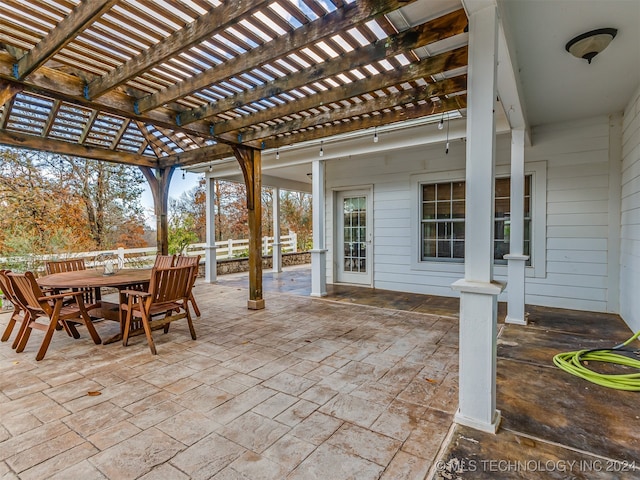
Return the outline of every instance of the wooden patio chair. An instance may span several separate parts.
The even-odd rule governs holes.
[[[73,259],[69,259],[52,261],[45,261],[45,268],[48,275],[58,273],[73,271],[86,270],[85,260],[82,258],[77,258]],[[99,288],[81,288],[72,290],[82,292],[85,308],[89,311],[100,308],[101,306],[101,294]],[[61,291],[56,291],[56,293],[64,293]]]
[[[175,266],[194,266],[193,276],[192,283],[192,289],[195,284],[198,275],[198,271],[200,260],[200,255],[196,256],[191,256],[181,255],[176,257]],[[189,298],[189,302],[192,306],[195,313],[197,317],[201,317],[201,313],[195,300],[192,290],[191,290]]]
[[[36,356],[36,361],[43,360],[57,325],[61,325],[67,333],[77,339],[80,335],[76,327],[77,323],[84,324],[95,344],[100,344],[101,340],[88,314],[83,301],[83,291],[47,295],[43,293],[32,272],[27,272],[23,274],[11,273],[7,275],[10,279],[13,290],[22,305],[30,314],[24,331],[16,348],[16,352],[22,352],[27,344],[32,330],[37,329],[45,332],[44,338]],[[72,304],[65,304],[64,299],[73,296],[76,302]],[[37,322],[41,318],[49,319],[47,324]]]
[[[196,335],[188,306],[188,301],[192,283],[194,266],[185,266],[160,269],[153,268],[148,292],[124,289],[122,293],[126,295],[127,302],[121,305],[121,309],[126,312],[126,316],[123,334],[123,345],[127,347],[129,338],[132,334],[145,333],[152,354],[158,354],[152,336],[152,330],[165,327],[171,322],[185,318],[187,320],[192,339],[196,340]],[[139,321],[141,328],[136,325]]]
[[[2,335],[1,339],[2,343],[8,340],[17,322],[20,321],[20,327],[16,336],[12,344],[12,349],[16,348],[28,322],[28,312],[21,304],[14,292],[10,279],[7,275],[11,270],[0,270],[0,289],[3,292],[5,299],[9,301],[13,306],[13,311],[8,323]]]
[[[175,265],[175,261],[176,255],[157,255],[155,259],[154,268],[160,269],[174,267]]]

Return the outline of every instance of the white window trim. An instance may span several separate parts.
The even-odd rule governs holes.
[[[441,172],[415,174],[410,176],[411,206],[411,270],[464,274],[464,262],[440,262],[436,260],[422,261],[420,254],[419,230],[420,224],[420,185],[424,183],[434,183],[460,181],[466,181],[464,170],[452,170]],[[526,277],[546,277],[546,217],[547,161],[542,161],[525,163],[525,175],[532,175],[532,220],[531,224],[532,234],[531,242],[532,260],[532,265],[526,267],[525,272]],[[495,177],[510,176],[510,165],[497,165],[495,169]],[[507,265],[499,264],[494,264],[494,275],[507,277]]]

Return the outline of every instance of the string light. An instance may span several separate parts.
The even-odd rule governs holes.
[[[321,141],[320,149],[319,154],[320,158],[321,157],[324,155],[323,145],[323,141]]]
[[[377,132],[377,127],[374,128],[374,133],[373,142],[376,143],[380,140],[379,139]]]
[[[209,167],[209,172],[212,172],[212,164],[210,164]]]
[[[449,151],[449,122],[449,115],[447,115],[447,123],[446,138],[446,142],[445,155],[448,155]]]
[[[443,112],[440,120],[438,124],[438,129],[441,130],[444,128],[444,112]]]
[[[279,148],[277,148],[276,151],[276,157],[275,155],[276,160],[279,160],[280,159]]]
[[[184,181],[185,177],[185,172],[183,169],[182,174],[182,178]]]

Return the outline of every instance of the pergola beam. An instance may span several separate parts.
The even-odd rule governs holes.
[[[175,122],[175,111],[167,108],[158,108],[144,115],[134,115],[134,98],[124,93],[115,90],[104,95],[97,101],[87,100],[84,96],[84,81],[78,77],[44,66],[39,68],[23,81],[14,80],[12,73],[13,57],[7,53],[0,52],[0,82],[20,88],[25,92],[41,95],[53,99],[57,99],[68,103],[102,111],[118,116],[135,119],[150,124],[184,132],[191,135],[202,136],[206,138],[211,138],[208,122],[195,122],[186,127],[178,127]]]
[[[264,85],[216,102],[180,113],[179,118],[180,125],[186,125],[262,99],[269,98],[328,77],[334,76],[349,70],[367,65],[404,52],[462,33],[467,25],[466,14],[461,9],[429,22],[411,28],[382,41],[362,47],[308,69],[269,82]],[[386,72],[378,76],[372,77],[370,91],[380,88],[379,84],[394,76],[397,72]],[[463,62],[466,66],[466,49]],[[410,64],[407,69],[415,68]],[[297,99],[296,104],[303,99]]]
[[[0,144],[18,148],[22,148],[74,156],[123,164],[157,168],[158,162],[150,158],[125,152],[109,150],[98,147],[95,147],[46,138],[14,132],[9,132],[4,130],[0,130]]]
[[[261,146],[266,149],[289,145],[296,144],[351,132],[404,121],[445,112],[466,108],[466,95],[458,95],[439,102],[422,104],[369,116],[362,117],[347,121],[340,121],[332,124],[313,127],[307,130],[271,138],[257,142],[250,142],[247,144],[256,147]]]
[[[0,106],[2,106],[15,97],[23,88],[19,85],[11,84],[0,80]]]
[[[336,32],[407,5],[407,0],[360,0],[351,4],[346,4],[341,8],[289,33],[227,61],[215,68],[208,70],[177,83],[149,96],[144,97],[138,101],[138,111],[145,112],[166,104],[199,90],[248,70],[252,69],[267,62],[272,62],[276,59],[327,37],[333,36]]]
[[[376,78],[367,78],[347,85],[291,102],[253,114],[212,125],[216,135],[245,128],[251,125],[255,125],[295,114],[302,111],[322,108],[324,105],[328,105],[386,88],[421,78],[427,78],[436,73],[461,67],[466,66],[467,47],[462,47],[451,52],[447,52],[434,57],[430,57],[416,64],[411,64],[404,68],[384,76],[384,79]],[[448,87],[446,93],[453,93],[452,88],[456,91],[466,91],[466,76],[458,77],[458,81],[464,80],[464,84],[456,82]],[[434,90],[433,96],[442,95],[443,91]],[[367,104],[374,102],[371,100],[367,100]]]
[[[192,150],[160,159],[159,163],[161,167],[166,167],[172,165],[181,166],[185,166],[214,161],[235,156],[230,146],[223,144],[215,144],[208,146],[202,147],[198,149]]]
[[[53,30],[17,61],[14,67],[14,77],[21,80],[41,66],[63,48],[99,17],[113,6],[118,0],[92,0],[79,3]]]
[[[141,53],[107,74],[90,82],[87,89],[88,97],[95,98],[150,69],[175,55],[187,50],[218,32],[238,23],[240,18],[259,10],[271,1],[241,0],[234,0],[212,10],[155,45]]]
[[[397,106],[426,101],[434,97],[438,97],[459,92],[466,90],[466,75],[453,78],[407,90],[402,91],[340,108],[332,109],[316,114],[298,118],[260,129],[250,129],[242,134],[243,142],[251,142],[302,129],[310,128],[355,117],[374,114],[376,112],[391,109]],[[437,104],[440,100],[431,103]]]

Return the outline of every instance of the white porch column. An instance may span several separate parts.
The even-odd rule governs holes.
[[[282,249],[281,240],[280,217],[280,189],[276,187],[273,190],[273,197],[272,201],[273,207],[273,236],[274,238],[272,250],[272,269],[273,273],[282,273]]]
[[[508,262],[508,287],[507,292],[508,298],[506,323],[526,325],[525,308],[525,266],[529,257],[523,254],[524,230],[524,155],[525,133],[524,128],[512,129],[511,157],[510,202],[510,254],[503,256]]]
[[[470,15],[468,83],[466,166],[465,273],[465,278],[454,283],[451,287],[460,292],[459,385],[459,408],[455,416],[455,422],[484,431],[496,433],[500,421],[500,412],[496,410],[497,295],[505,288],[502,284],[493,281],[493,261],[495,134],[494,108],[497,94],[496,82],[498,25],[496,6],[490,5]]]
[[[324,188],[325,166],[325,162],[320,160],[314,160],[312,163],[312,210],[313,248],[311,252],[312,275],[311,282],[311,296],[318,297],[326,296],[326,261],[325,234],[325,192]]]
[[[205,281],[209,283],[215,283],[217,280],[217,263],[215,239],[215,213],[214,209],[215,201],[215,179],[209,176],[207,179],[205,195],[206,197],[206,235],[205,258]]]

